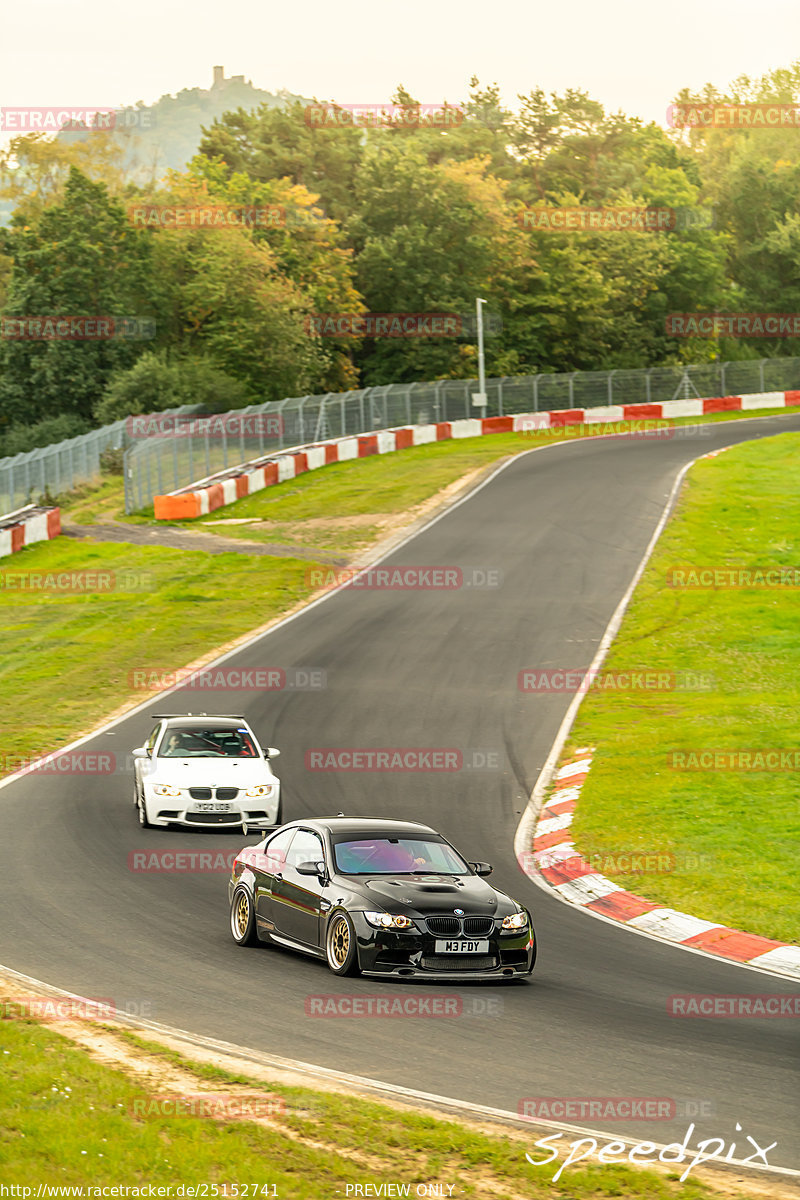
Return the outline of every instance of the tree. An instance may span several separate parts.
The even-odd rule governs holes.
[[[90,181],[72,166],[61,202],[46,208],[33,226],[15,229],[9,239],[13,268],[2,316],[9,318],[44,316],[79,317],[150,317],[152,289],[148,241],[129,226],[122,208],[110,198],[105,185]],[[86,340],[29,340],[12,336],[17,326],[7,324],[2,349],[3,374],[0,380],[0,405],[9,422],[32,422],[67,411],[89,419],[113,372],[133,362],[145,344],[120,335]]]

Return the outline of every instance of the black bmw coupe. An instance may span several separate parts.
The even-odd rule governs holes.
[[[242,946],[269,941],[326,960],[334,974],[450,979],[507,978],[529,975],[536,960],[536,942],[530,913],[523,906],[488,884],[490,864],[465,861],[444,837],[423,824],[382,819],[333,817],[292,822],[270,832],[258,845],[244,847],[235,860],[229,882],[230,926],[234,940]]]

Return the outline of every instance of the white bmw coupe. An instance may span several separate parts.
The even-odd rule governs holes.
[[[155,725],[144,745],[133,750],[134,782],[134,801],[141,827],[164,827],[174,824],[191,827],[247,826],[248,820],[277,825],[281,823],[280,781],[273,773],[270,760],[280,753],[275,747],[262,748],[242,716],[153,714]]]

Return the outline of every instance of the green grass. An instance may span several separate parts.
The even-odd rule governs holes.
[[[160,547],[77,541],[61,538],[27,548],[0,563],[0,575],[7,583],[0,590],[1,688],[0,739],[3,755],[34,756],[51,750],[90,728],[126,700],[144,696],[131,683],[132,671],[170,672],[277,616],[313,592],[305,577],[313,564],[305,560],[183,551]],[[46,595],[9,588],[8,577],[66,571],[101,571],[113,573],[115,582],[129,580],[142,590],[98,592],[86,595],[55,592]]]
[[[582,854],[612,855],[633,850],[675,853],[676,868],[668,873],[634,876],[604,872],[635,893],[702,918],[788,942],[800,942],[800,922],[796,900],[797,863],[800,852],[800,771],[685,771],[667,765],[671,750],[798,748],[798,680],[800,676],[799,589],[695,590],[667,586],[667,572],[674,567],[800,567],[800,434],[790,433],[741,445],[691,468],[677,507],[644,574],[602,673],[644,668],[709,676],[710,691],[588,691],[570,738],[573,746],[592,745],[598,749],[580,799],[572,832]]]
[[[541,1160],[545,1152],[533,1145],[537,1134],[493,1135],[467,1125],[348,1096],[259,1082],[193,1064],[135,1037],[137,1060],[163,1072],[175,1065],[191,1075],[175,1088],[143,1085],[123,1069],[100,1064],[57,1032],[30,1020],[0,1020],[0,1046],[4,1083],[0,1098],[0,1168],[4,1185],[144,1185],[215,1184],[223,1196],[222,1185],[273,1184],[281,1200],[316,1200],[345,1194],[347,1184],[410,1183],[412,1196],[418,1183],[435,1181],[453,1184],[453,1196],[507,1198],[561,1196],[590,1200],[602,1197],[702,1200],[714,1194],[690,1176],[687,1182],[625,1165],[570,1166],[555,1185],[551,1179],[560,1162],[541,1169],[527,1164],[524,1151]],[[190,1116],[142,1115],[141,1103],[163,1094],[194,1095],[209,1088],[211,1080],[216,1092],[234,1096],[244,1083],[251,1098],[261,1093],[283,1098],[284,1109],[265,1124]]]

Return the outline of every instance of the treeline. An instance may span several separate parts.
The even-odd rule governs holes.
[[[429,117],[401,87],[393,98],[397,112],[380,123],[362,123],[349,112],[291,104],[230,112],[209,126],[187,171],[169,173],[158,187],[143,189],[126,174],[123,151],[110,135],[98,132],[73,142],[34,135],[16,138],[0,163],[0,194],[15,205],[11,225],[0,233],[0,453],[12,453],[133,413],[198,402],[216,410],[297,395],[414,380],[476,376],[475,330],[466,322],[460,336],[320,337],[319,314],[472,313],[478,295],[493,318],[486,342],[486,372],[492,375],[639,367],[799,353],[796,339],[678,338],[667,332],[666,317],[674,312],[800,312],[800,123],[758,128],[722,127],[702,115],[719,105],[791,105],[800,99],[800,63],[757,80],[738,79],[726,94],[678,95],[681,121],[666,128],[605,110],[583,91],[522,96],[515,111],[505,107],[496,87],[482,88],[474,78],[466,104]],[[82,332],[41,339],[23,317],[115,317],[115,337]]]

